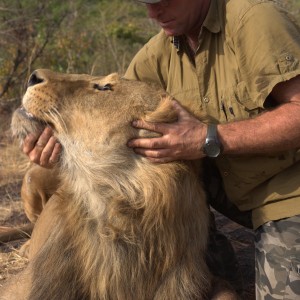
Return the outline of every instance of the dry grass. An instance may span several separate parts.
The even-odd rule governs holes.
[[[18,273],[20,271],[27,265],[28,261],[27,259],[19,255],[18,250],[17,248],[13,248],[11,245],[9,249],[7,252],[2,252],[0,255],[0,288],[4,284],[7,279],[14,274]]]
[[[20,197],[20,189],[23,176],[28,165],[28,160],[20,151],[18,143],[11,138],[9,127],[10,114],[1,114],[0,137],[0,226],[7,227],[16,227],[27,223],[28,221],[23,211],[23,207]],[[0,244],[0,288],[11,275],[20,271],[27,264],[27,260],[19,255],[18,250],[24,241],[18,241],[2,244]]]

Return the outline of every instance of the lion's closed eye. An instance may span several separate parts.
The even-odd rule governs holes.
[[[101,91],[112,90],[112,85],[110,84],[101,85],[97,84],[94,84],[93,88]]]

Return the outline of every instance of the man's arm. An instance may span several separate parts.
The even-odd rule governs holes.
[[[298,76],[288,81],[277,84],[271,93],[273,99],[275,99],[280,105],[271,111],[267,111],[255,118],[243,121],[226,124],[218,126],[219,135],[224,147],[224,153],[233,154],[265,153],[269,153],[291,149],[300,148],[300,74]]]
[[[288,81],[277,84],[270,95],[281,105],[274,109],[263,113],[255,118],[247,120],[218,125],[218,134],[224,148],[223,150],[225,154],[238,154],[271,153],[291,149],[300,148],[300,75]],[[139,120],[134,123],[134,126],[162,133],[161,137],[149,139],[136,139],[129,142],[128,146],[132,147],[136,153],[140,154],[146,157],[151,161],[159,163],[183,159],[197,159],[205,156],[201,148],[204,144],[207,129],[205,124],[202,123],[186,111],[176,102],[174,106],[178,113],[178,121],[174,123],[170,124],[147,123]]]

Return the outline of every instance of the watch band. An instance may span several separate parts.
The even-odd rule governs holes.
[[[217,141],[218,141],[217,132],[217,125],[215,124],[208,124],[207,131],[207,138],[216,140]]]
[[[215,124],[208,124],[207,127],[207,134],[204,146],[203,145],[203,150],[205,154],[209,157],[215,158],[219,156],[222,150],[222,146],[218,138],[217,129],[217,125]]]

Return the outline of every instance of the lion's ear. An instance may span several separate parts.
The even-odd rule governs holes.
[[[148,122],[160,122],[169,123],[177,121],[178,117],[177,113],[173,107],[172,104],[172,98],[169,96],[163,96],[161,101],[155,111],[150,112],[146,113],[146,114],[143,119]]]
[[[118,82],[119,82],[120,78],[119,74],[117,73],[114,73],[110,74],[101,79],[100,82],[101,85],[105,85],[109,84],[113,86],[114,85]]]

